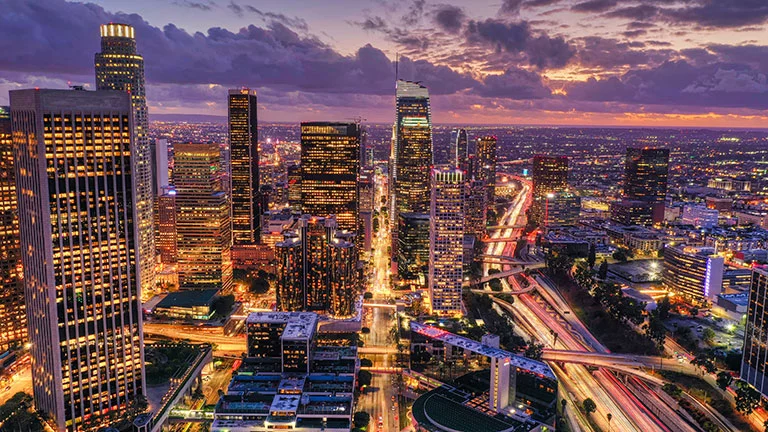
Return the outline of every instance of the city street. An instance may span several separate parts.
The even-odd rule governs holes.
[[[374,373],[371,385],[361,396],[358,402],[358,411],[367,411],[371,416],[370,431],[394,431],[399,430],[398,423],[395,417],[398,411],[392,408],[397,395],[393,380],[396,376],[392,374]],[[379,230],[376,234],[373,243],[373,273],[370,289],[374,296],[375,301],[382,302],[392,297],[390,286],[391,259],[388,253],[391,239],[385,214],[381,213],[379,217]],[[394,344],[390,336],[390,330],[394,324],[394,312],[391,308],[370,308],[370,320],[363,325],[371,329],[370,334],[364,339],[366,348],[391,348]],[[385,175],[376,176],[376,190],[375,202],[378,207],[386,195],[387,187],[387,179]],[[375,354],[365,356],[373,361],[375,367],[386,367],[395,365],[391,354]],[[379,427],[379,417],[383,422]]]

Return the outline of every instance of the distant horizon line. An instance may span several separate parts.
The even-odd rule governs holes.
[[[563,129],[570,128],[609,129],[644,129],[667,130],[673,129],[696,130],[729,131],[727,130],[742,131],[768,132],[768,125],[764,128],[736,127],[719,127],[689,126],[629,125],[625,126],[619,125],[595,125],[541,124],[522,124],[508,123],[504,124],[482,123],[433,123],[434,126],[446,126],[470,128],[491,128],[506,127]],[[173,122],[182,122],[186,121],[195,122],[219,123],[226,124],[227,120],[227,115],[199,114],[150,114],[150,122],[158,121]],[[280,125],[297,125],[303,122],[318,121],[316,120],[303,120],[299,121],[265,121],[264,123]],[[391,122],[372,122],[362,122],[373,125],[390,125]],[[339,120],[325,120],[343,122],[348,119],[343,119]],[[158,116],[163,118],[156,119]],[[185,117],[190,120],[184,120]]]

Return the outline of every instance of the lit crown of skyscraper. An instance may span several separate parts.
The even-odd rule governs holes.
[[[408,81],[404,80],[398,80],[396,84],[396,96],[399,97],[429,98],[429,93],[427,87],[424,86],[417,82]]]

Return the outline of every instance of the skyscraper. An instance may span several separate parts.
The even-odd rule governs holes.
[[[259,199],[259,164],[257,118],[257,98],[255,90],[245,89],[229,90],[228,112],[231,181],[232,228],[233,244],[256,244],[260,239],[260,219],[262,211]]]
[[[301,175],[302,213],[320,216],[335,215],[339,229],[357,232],[359,228],[359,198],[358,179],[360,167],[360,129],[357,123],[307,122],[301,124]]]
[[[114,91],[21,90],[10,93],[22,253],[28,321],[31,343],[33,388],[36,409],[52,416],[59,431],[82,431],[84,419],[124,408],[144,392],[143,349],[139,275],[141,254],[136,245],[141,238],[134,219],[137,179],[133,175],[137,165],[131,161],[134,138],[131,99],[127,93]]]
[[[465,182],[464,189],[464,205],[465,227],[465,233],[473,235],[480,240],[485,235],[488,203],[487,197],[486,184],[482,180],[470,179]]]
[[[231,254],[232,238],[229,200],[223,186],[219,144],[203,144],[185,143],[175,145],[174,183],[176,190],[176,221],[179,285],[181,289],[220,289],[223,294],[228,294],[232,287],[233,266]]]
[[[398,218],[398,224],[397,229],[399,233],[396,260],[399,281],[404,284],[413,284],[419,287],[426,287],[428,282],[430,243],[430,213],[399,213]]]
[[[396,84],[396,120],[394,126],[389,170],[390,182],[390,219],[392,227],[397,224],[398,214],[408,212],[424,213],[429,212],[430,172],[433,161],[432,128],[429,93],[427,87],[415,82],[398,80]],[[399,232],[392,230],[392,257],[396,256]]]
[[[468,146],[468,135],[466,129],[458,128],[451,131],[451,144],[453,152],[453,165],[463,170],[467,170]]]
[[[339,231],[335,217],[317,217],[304,214],[298,221],[295,230],[286,232],[284,240],[276,244],[275,254],[277,261],[277,310],[282,311],[312,311],[346,319],[355,313],[355,302],[359,295],[359,281],[357,269],[358,255],[354,243],[353,235]]]
[[[130,93],[134,115],[135,153],[133,174],[135,178],[135,202],[139,235],[139,246],[141,260],[139,264],[142,290],[152,293],[155,283],[155,263],[154,216],[152,170],[152,152],[148,135],[148,113],[145,90],[144,60],[137,52],[134,27],[126,24],[110,23],[101,26],[101,52],[95,55],[96,90],[116,90]]]
[[[530,217],[533,222],[541,225],[544,221],[548,196],[566,191],[568,187],[568,161],[567,157],[561,156],[550,156],[538,155],[533,158],[532,180],[533,186],[533,202],[530,211]]]
[[[669,150],[661,148],[627,148],[625,164],[625,174],[624,199],[642,201],[648,203],[652,209],[654,224],[663,221],[667,186],[669,163]]]
[[[175,189],[167,189],[162,194],[157,197],[158,217],[156,243],[162,264],[175,264],[177,261],[177,241],[176,218],[176,193]]]
[[[301,166],[298,164],[294,164],[287,167],[287,177],[288,199],[288,203],[291,208],[297,210],[301,210]]]
[[[496,168],[497,158],[497,138],[494,136],[484,136],[477,139],[476,143],[477,171],[475,178],[486,183],[487,202],[491,206],[495,201]]]
[[[10,348],[19,346],[26,341],[27,334],[21,261],[16,186],[14,171],[14,161],[11,131],[10,110],[6,107],[0,107],[0,288],[0,352],[6,351]]]
[[[464,233],[463,192],[464,184],[462,171],[456,168],[440,167],[431,170],[432,182],[430,216],[429,289],[432,313],[455,315],[461,313],[461,303],[463,272],[463,247]]]
[[[764,397],[768,396],[768,373],[766,360],[768,353],[768,268],[754,268],[752,276],[745,331],[745,336],[741,369],[741,378],[756,388]]]

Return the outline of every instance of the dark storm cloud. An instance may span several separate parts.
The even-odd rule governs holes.
[[[533,33],[529,24],[524,21],[513,23],[492,19],[487,19],[483,21],[470,21],[465,32],[466,40],[471,44],[483,46],[499,51],[525,54],[530,64],[538,68],[563,67],[574,55],[574,49],[561,37],[552,38],[546,35],[537,35]]]
[[[578,3],[571,7],[571,10],[578,12],[589,13],[604,12],[610,10],[618,4],[618,0],[589,0],[579,3]]]
[[[668,19],[683,23],[690,23],[708,27],[728,28],[749,25],[762,24],[768,21],[768,1],[764,0],[703,0],[695,4],[689,5],[674,9],[666,10],[665,14]]]
[[[395,67],[382,51],[369,45],[362,47],[353,55],[342,55],[313,36],[303,36],[281,23],[273,21],[264,28],[251,25],[235,32],[215,27],[205,32],[189,33],[169,23],[162,29],[151,26],[138,15],[112,14],[93,4],[69,3],[57,0],[40,3],[33,1],[10,0],[0,18],[0,53],[0,71],[19,71],[40,74],[58,74],[93,75],[93,54],[99,50],[98,27],[105,22],[125,22],[135,27],[139,49],[145,59],[147,78],[150,83],[246,85],[313,92],[391,94]],[[411,67],[413,78],[440,80],[431,86],[436,93],[455,92],[475,85],[475,80],[445,67],[401,58],[401,67]]]
[[[461,8],[451,5],[438,5],[435,11],[434,18],[436,24],[442,29],[451,33],[455,33],[460,30],[466,17],[465,13]]]
[[[571,84],[568,89],[568,98],[573,100],[643,104],[737,108],[768,109],[768,85],[764,74],[744,65],[718,63],[697,67],[685,61],[668,61],[655,68],[630,71],[623,75],[600,80],[592,78],[586,82]]]
[[[361,27],[362,29],[370,31],[377,31],[382,30],[387,28],[387,25],[383,18],[376,16],[371,17],[367,17],[364,21],[357,23],[352,23]]]
[[[474,89],[474,93],[486,97],[496,97],[514,99],[537,99],[546,98],[551,96],[551,92],[544,84],[541,77],[536,73],[517,68],[509,68],[501,75],[490,75],[485,78],[483,85]]]

